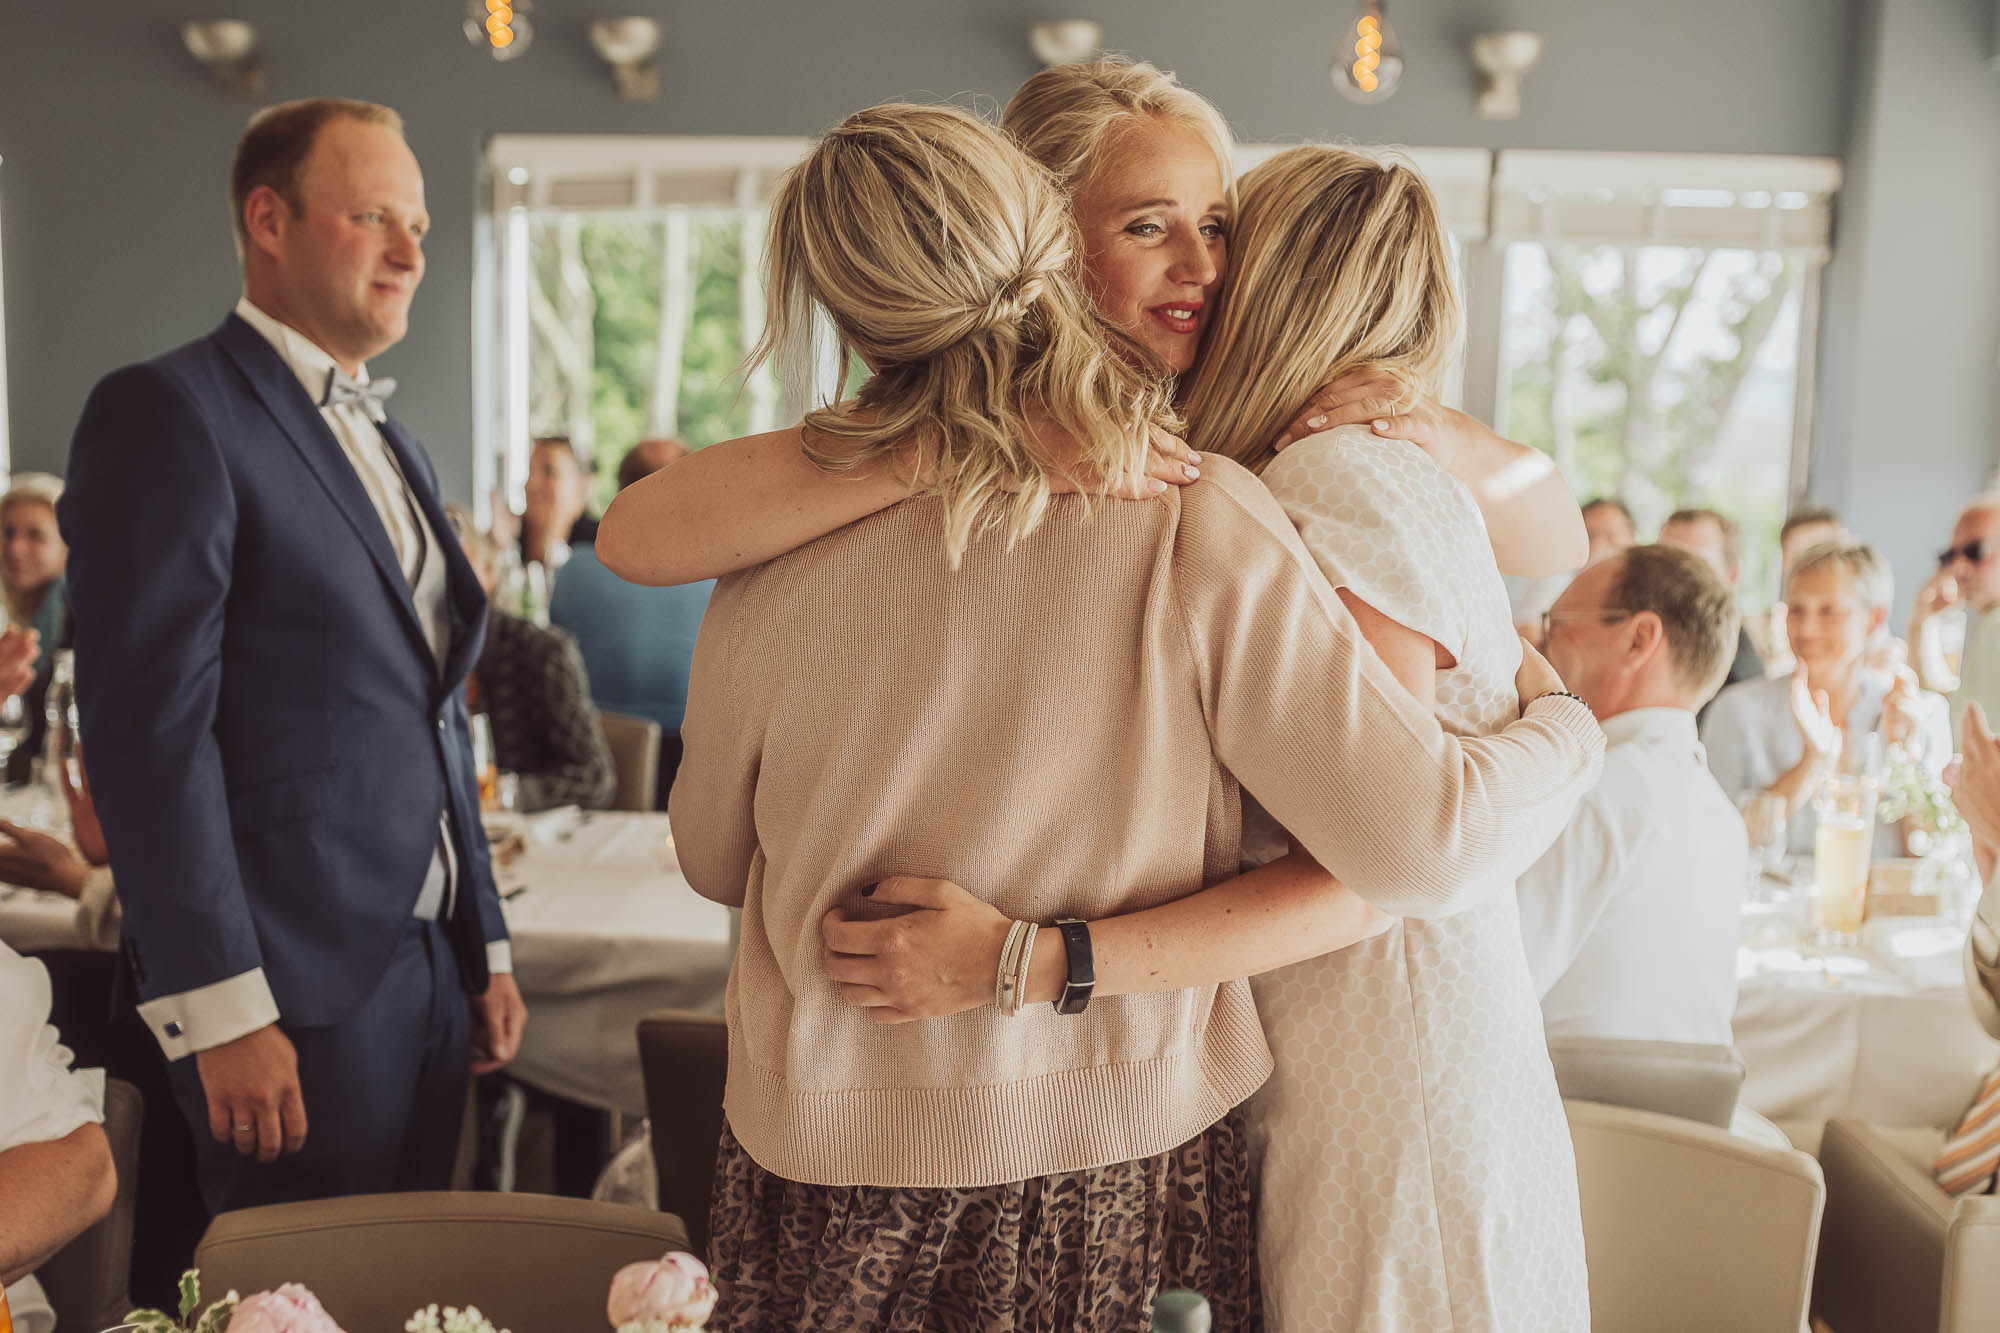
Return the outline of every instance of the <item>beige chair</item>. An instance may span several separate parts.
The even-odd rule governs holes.
[[[1805,1319],[1825,1188],[1817,1164],[1803,1153],[1760,1146],[1717,1128],[1678,1117],[1581,1101],[1565,1102],[1576,1154],[1594,1333],[1799,1333]]]
[[[359,1196],[239,1210],[215,1217],[195,1252],[204,1291],[260,1291],[288,1281],[302,1283],[314,1292],[337,1322],[351,1331],[401,1329],[412,1312],[429,1304],[474,1306],[512,1333],[570,1333],[606,1327],[604,1310],[611,1277],[624,1265],[689,1247],[680,1219],[668,1214],[576,1199],[522,1194],[435,1192]]]
[[[661,727],[652,720],[616,713],[599,711],[601,726],[612,755],[617,776],[617,784],[611,808],[616,810],[652,812],[656,804]]]
[[[36,1272],[61,1329],[95,1330],[117,1324],[132,1307],[129,1287],[140,1142],[144,1105],[142,1094],[132,1084],[116,1079],[105,1080],[104,1127],[117,1171],[118,1187],[111,1211],[54,1255]]]
[[[1588,1037],[1559,1037],[1547,1043],[1559,1090],[1566,1099],[1581,1100],[1672,1115],[1723,1128],[1729,1128],[1745,1075],[1744,1065],[1730,1047],[1669,1042]]]
[[[1838,1333],[1963,1333],[2000,1328],[2000,1196],[1971,1196],[1954,1201],[1935,1185],[1927,1169],[1881,1131],[1857,1118],[1837,1117],[1827,1122],[1819,1152],[1829,1195],[1813,1297],[1813,1313]]]
[[[647,1101],[660,1207],[681,1214],[700,1255],[707,1252],[709,1215],[717,1153],[723,1124],[723,1094],[727,1068],[727,1027],[723,1018],[689,1011],[661,1010],[640,1020],[638,1041]]]

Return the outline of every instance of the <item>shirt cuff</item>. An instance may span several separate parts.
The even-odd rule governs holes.
[[[486,946],[489,974],[511,974],[514,969],[511,953],[511,942],[505,939],[488,942]]]
[[[176,995],[162,996],[138,1005],[138,1012],[153,1033],[168,1060],[178,1060],[196,1052],[225,1044],[278,1021],[280,1014],[264,973],[259,968]]]
[[[110,866],[96,866],[89,871],[79,894],[76,916],[78,934],[89,948],[113,952],[117,950],[122,914],[116,897],[114,877]]]

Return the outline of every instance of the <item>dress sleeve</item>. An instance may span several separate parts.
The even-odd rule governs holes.
[[[1386,617],[1435,641],[1455,657],[1463,656],[1472,619],[1469,601],[1478,585],[1459,571],[1491,563],[1490,545],[1476,506],[1465,489],[1412,444],[1378,439],[1363,432],[1343,430],[1315,435],[1288,448],[1264,471],[1264,482],[1297,529],[1314,562],[1336,588],[1344,587]]]
[[[1554,839],[1601,767],[1604,738],[1586,707],[1571,698],[1547,698],[1495,735],[1462,740],[1446,734],[1437,719],[1405,692],[1371,649],[1268,492],[1243,470],[1219,460],[1182,498],[1173,559],[1174,589],[1215,754],[1286,830],[1340,880],[1391,915],[1431,917],[1462,911],[1490,890],[1491,880],[1516,878]]]

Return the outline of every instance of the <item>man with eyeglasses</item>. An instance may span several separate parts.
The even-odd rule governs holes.
[[[1938,640],[1935,632],[1926,633],[1933,618],[1948,610],[1962,607],[1966,618],[1957,685],[1951,691],[1951,721],[1954,738],[1960,735],[1960,723],[1968,704],[1978,700],[1989,717],[2000,717],[2000,492],[1987,492],[1974,499],[1957,517],[1947,547],[1938,554],[1938,569],[1916,594],[1908,639],[1929,684],[1944,685],[1950,681],[1938,681],[1941,653],[1925,651]]]
[[[1518,897],[1525,950],[1549,1034],[1729,1044],[1736,991],[1735,961],[1748,856],[1744,824],[1707,765],[1694,714],[1730,668],[1739,622],[1731,591],[1698,554],[1673,545],[1635,546],[1584,570],[1543,617],[1544,650],[1567,684],[1595,711],[1608,741],[1603,774],[1555,843],[1519,880]]]

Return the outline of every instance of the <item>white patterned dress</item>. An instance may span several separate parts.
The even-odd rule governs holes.
[[[1272,1333],[1560,1333],[1588,1328],[1587,1290],[1572,1150],[1520,937],[1512,880],[1466,885],[1446,916],[1405,920],[1375,940],[1253,980],[1277,1070],[1250,1104],[1253,1141],[1261,1155],[1260,1257]],[[1436,675],[1437,713],[1448,731],[1487,735],[1519,716],[1513,680],[1521,653],[1484,525],[1468,492],[1416,448],[1348,427],[1293,444],[1262,475],[1329,578],[1393,620],[1435,639],[1456,661]],[[1285,851],[1284,833],[1246,802],[1245,858],[1261,862]]]

